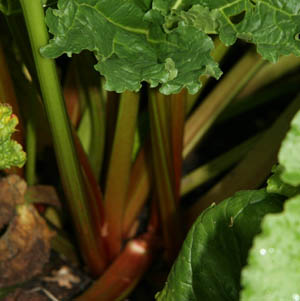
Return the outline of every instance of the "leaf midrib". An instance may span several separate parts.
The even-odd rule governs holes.
[[[129,26],[125,26],[121,24],[116,22],[101,12],[103,11],[100,10],[95,6],[90,5],[86,3],[80,3],[80,4],[75,1],[78,7],[83,6],[88,7],[95,10],[108,22],[112,24],[117,27],[121,28],[127,31],[138,34],[143,34],[147,36],[148,36],[149,32],[148,30],[139,28],[134,28]]]

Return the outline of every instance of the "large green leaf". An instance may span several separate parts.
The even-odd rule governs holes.
[[[299,40],[300,24],[300,6],[298,0],[154,0],[126,0],[58,0],[58,9],[47,9],[46,21],[50,31],[54,36],[48,45],[41,50],[44,56],[54,58],[66,53],[70,55],[86,49],[93,51],[98,59],[97,70],[106,77],[106,89],[121,92],[125,90],[139,90],[142,81],[148,81],[153,88],[161,83],[161,92],[167,94],[179,92],[183,87],[187,87],[190,93],[196,93],[201,86],[200,75],[207,74],[218,78],[222,73],[210,55],[214,45],[208,33],[215,33],[220,35],[220,39],[227,45],[233,44],[238,37],[256,44],[258,51],[265,58],[271,61],[276,61],[279,56],[292,53],[300,56],[300,44]]]
[[[198,0],[153,0],[154,7],[159,10],[172,22],[172,19],[178,22],[182,21],[187,24],[193,25],[203,31],[210,33],[218,33],[222,42],[228,45],[233,44],[237,38],[240,38],[256,44],[258,52],[265,58],[271,61],[275,62],[280,55],[284,55],[292,53],[300,56],[300,44],[298,35],[300,31],[300,5],[298,0]]]
[[[12,115],[12,111],[10,106],[1,104],[0,107],[0,169],[10,168],[11,166],[15,166],[20,167],[24,164],[26,159],[26,155],[23,151],[21,146],[15,141],[10,138],[15,130],[16,125],[18,124],[18,120],[16,116]]]
[[[255,238],[254,245],[249,254],[249,265],[242,271],[242,284],[244,288],[241,295],[241,301],[247,301],[272,300],[285,301],[289,300],[294,301],[300,300],[300,240],[300,194],[286,202],[284,211],[281,214],[267,215],[262,224],[262,233]]]
[[[145,17],[148,2],[144,1],[144,5],[137,5],[136,1],[104,0],[100,1],[92,0],[59,0],[58,5],[58,10],[47,9],[46,21],[50,31],[54,36],[49,45],[42,49],[42,54],[48,57],[57,57],[64,53],[78,53],[84,49],[94,51],[99,61],[95,68],[106,77],[106,89],[121,92],[125,90],[139,90],[141,86],[141,81],[147,81],[154,87],[161,83],[161,92],[168,94],[178,92],[185,86],[192,93],[196,93],[200,86],[199,76],[205,73],[217,77],[222,74],[210,55],[213,48],[213,42],[206,34],[191,26],[180,25],[167,35],[161,28],[165,18],[157,11],[149,11]]]
[[[279,161],[283,169],[281,173],[281,179],[286,183],[291,185],[296,186],[300,185],[300,126],[300,110],[293,119],[291,123],[291,128],[288,133],[281,146],[279,154]],[[299,4],[300,6],[300,1]]]
[[[245,265],[248,252],[252,242],[253,237],[260,231],[260,224],[263,217],[266,213],[280,211],[282,203],[278,196],[266,193],[264,189],[256,191],[242,191],[237,193],[232,197],[227,199],[218,205],[210,208],[203,212],[191,229],[185,241],[178,257],[169,275],[166,285],[162,292],[158,294],[157,300],[162,301],[194,301],[198,300],[213,301],[229,301],[238,300],[240,287],[240,273],[243,266]]]

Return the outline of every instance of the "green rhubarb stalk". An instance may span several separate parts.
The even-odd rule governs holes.
[[[103,161],[105,140],[105,123],[104,100],[101,91],[99,74],[93,68],[91,60],[91,56],[85,55],[77,59],[79,69],[78,74],[79,81],[86,101],[86,112],[83,118],[88,115],[90,130],[90,135],[87,135],[87,131],[79,131],[83,137],[85,136],[89,136],[87,152],[92,168],[97,179],[99,179]]]
[[[129,238],[134,233],[130,233],[130,231],[139,214],[144,206],[150,191],[151,172],[151,168],[150,164],[147,164],[147,151],[149,148],[149,143],[146,142],[139,152],[135,161],[133,165],[132,170],[130,177],[130,181],[127,200],[126,207],[123,220],[123,234],[124,238]]]
[[[105,124],[106,128],[105,139],[105,144],[104,157],[102,171],[101,184],[103,184],[103,188],[105,185],[105,176],[108,170],[109,162],[112,150],[114,138],[117,119],[118,115],[120,100],[120,95],[114,92],[106,91],[102,91],[105,96]],[[102,81],[101,88],[104,84]]]
[[[65,237],[61,234],[56,232],[56,234],[51,240],[51,248],[57,252],[58,253],[64,256],[67,260],[71,262],[72,264],[77,265],[79,264],[79,260],[78,256],[76,252],[76,249],[70,241]]]
[[[106,241],[103,229],[104,229],[104,216],[103,199],[102,192],[92,169],[88,158],[85,152],[74,129],[73,136],[75,141],[76,149],[78,153],[80,163],[82,168],[85,184],[87,196],[88,196],[92,219],[93,228],[98,234],[96,238],[98,242],[98,244],[102,246],[101,250],[102,252],[102,258],[106,257],[106,253],[105,255],[104,252],[107,248],[106,247]]]
[[[300,108],[300,97],[298,96],[285,110],[274,123],[261,137],[240,163],[228,174],[197,201],[188,211],[188,221],[191,224],[199,214],[213,202],[218,203],[224,199],[232,195],[237,191],[241,190],[256,189],[263,184],[270,173],[272,167],[277,161],[277,155],[283,138],[289,128],[291,119]]]
[[[139,94],[127,91],[122,94],[119,107],[117,120],[115,127],[115,131],[111,154],[106,180],[104,203],[104,207],[106,220],[107,238],[110,259],[115,258],[121,250],[122,242],[123,217],[124,213],[129,184],[130,173],[132,161],[132,154],[139,102]]]
[[[185,176],[183,178],[181,182],[181,196],[186,195],[194,189],[216,177],[236,163],[250,150],[253,145],[262,134],[258,134],[235,147],[223,154],[218,157],[194,170]]]
[[[266,87],[242,99],[237,102],[231,103],[222,113],[216,121],[217,125],[245,113],[268,104],[268,105],[272,105],[272,101],[275,103],[283,98],[288,98],[292,95],[295,95],[299,90],[300,75],[297,74],[293,76],[273,83],[273,84]]]
[[[237,95],[237,99],[242,99],[247,96],[248,96],[259,89],[277,80],[287,74],[298,68],[300,64],[300,58],[292,54],[287,56],[283,56],[275,63],[267,63],[249,82],[241,92]]]
[[[13,39],[17,46],[21,57],[25,65],[28,70],[34,84],[38,88],[38,81],[32,52],[27,30],[26,31],[26,26],[24,18],[19,14],[11,14],[13,15],[6,16],[6,20]]]
[[[26,147],[27,159],[25,173],[26,180],[28,185],[34,185],[36,181],[35,171],[36,165],[36,153],[37,141],[36,132],[35,119],[33,114],[32,116],[28,121],[27,119],[26,130]]]
[[[53,138],[55,151],[63,186],[66,196],[68,202],[69,208],[83,257],[91,271],[96,275],[100,274],[106,266],[106,261],[103,257],[103,251],[96,238],[99,234],[93,229],[91,217],[89,210],[88,202],[80,166],[75,149],[69,120],[66,111],[63,97],[56,70],[55,64],[53,60],[44,58],[39,54],[39,49],[48,43],[48,35],[44,19],[44,11],[40,0],[22,0],[20,1],[29,35],[40,85],[43,99]]]
[[[66,108],[68,113],[69,119],[73,127],[77,129],[79,122],[83,117],[81,116],[80,107],[79,90],[79,86],[78,79],[75,72],[75,60],[72,60],[69,67],[67,71],[65,83],[63,87],[63,92],[65,100]]]
[[[77,130],[77,134],[79,138],[83,148],[87,155],[89,154],[90,147],[92,138],[91,139],[92,133],[91,114],[90,108],[87,107],[83,112],[81,115],[81,117]]]
[[[171,158],[170,167],[170,175],[172,178],[172,187],[176,203],[178,202],[179,197],[181,174],[182,146],[186,99],[186,91],[184,90],[179,94],[166,97],[158,93],[162,109],[165,111],[163,114],[167,121],[161,121],[161,123],[165,122],[164,135],[163,139],[166,146],[169,140],[168,152],[171,154],[166,157]],[[134,223],[145,203],[149,194],[150,186],[151,173],[147,158],[148,141],[142,147],[133,166],[130,181],[129,191],[127,201],[123,224],[123,229],[124,237],[128,238],[135,233],[130,229],[133,228],[134,231]],[[171,118],[166,118],[167,115]]]
[[[185,158],[199,142],[210,127],[217,118],[226,107],[265,63],[265,61],[257,54],[251,51],[249,51],[218,84],[214,90],[209,94],[188,120],[185,127],[184,146],[183,157]]]
[[[170,128],[171,141],[172,153],[172,163],[174,179],[174,194],[176,202],[178,203],[180,198],[180,188],[182,168],[182,160],[183,142],[185,119],[186,105],[187,95],[187,91],[182,89],[181,93],[169,96],[170,106],[170,113],[171,117]]]
[[[170,111],[167,110],[167,106],[164,99],[160,94],[150,91],[149,109],[150,115],[150,127],[152,146],[152,157],[154,177],[154,182],[156,189],[156,193],[158,201],[164,239],[166,252],[166,257],[169,262],[173,261],[177,255],[178,249],[182,240],[179,214],[177,207],[176,197],[174,191],[174,187],[173,170],[171,160],[171,140],[170,133],[168,133],[170,118]]]

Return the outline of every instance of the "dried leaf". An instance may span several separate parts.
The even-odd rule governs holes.
[[[50,240],[53,234],[48,228],[45,220],[41,217],[33,206],[25,203],[24,196],[27,187],[25,181],[14,174],[0,181],[0,229],[6,226],[6,230],[0,238],[0,288],[28,280],[42,271],[43,266],[48,260],[50,252]]]

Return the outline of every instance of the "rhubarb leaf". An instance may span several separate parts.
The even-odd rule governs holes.
[[[300,279],[300,239],[299,235],[300,231],[300,225],[299,221],[300,211],[300,195],[298,195],[286,202],[284,211],[279,214],[275,214],[267,215],[262,224],[262,233],[257,236],[254,240],[254,245],[250,252],[248,260],[248,264],[242,272],[242,282],[243,288],[241,296],[241,301],[274,300],[300,300],[300,289],[299,285]]]
[[[267,191],[270,193],[276,193],[285,196],[289,198],[294,196],[300,193],[300,186],[293,186],[282,181],[281,176],[284,169],[280,164],[272,169],[273,175],[268,179],[267,184]]]
[[[209,1],[205,0],[153,0],[153,6],[165,16],[168,21],[166,25],[172,28],[178,23],[182,22],[194,26],[200,30],[209,33],[218,33],[221,41],[227,45],[232,45],[239,38],[257,45],[257,50],[262,56],[270,61],[275,62],[279,56],[293,53],[299,56],[300,52],[299,31],[300,33],[300,5],[298,0],[213,0]]]
[[[25,163],[26,155],[23,151],[21,146],[15,141],[10,138],[15,130],[16,125],[18,124],[18,120],[16,116],[12,114],[11,106],[1,104],[0,107],[0,169],[4,169],[9,168],[13,166],[21,167]]]
[[[300,110],[293,119],[291,123],[291,127],[282,143],[279,154],[279,161],[283,168],[281,173],[281,177],[282,181],[293,186],[297,186],[300,185],[300,155],[299,157],[300,149]]]
[[[45,57],[57,57],[65,53],[69,55],[87,49],[94,52],[99,61],[95,68],[106,77],[106,89],[121,92],[128,90],[139,91],[142,81],[148,81],[153,88],[161,83],[161,92],[167,94],[179,92],[183,87],[187,87],[190,93],[196,93],[200,87],[200,75],[207,74],[218,78],[222,74],[215,61],[211,58],[210,53],[214,47],[211,38],[193,26],[180,25],[167,35],[163,30],[164,17],[157,11],[149,10],[150,2],[145,0],[138,4],[134,0],[122,1],[105,0],[101,1],[91,0],[59,0],[57,10],[47,9],[46,20],[50,31],[54,36],[48,45],[40,50]]]
[[[242,268],[246,263],[248,251],[251,246],[253,237],[260,232],[260,223],[265,214],[272,212],[277,212],[281,210],[282,204],[281,198],[277,195],[268,194],[265,190],[252,191],[242,191],[237,193],[232,197],[225,200],[217,206],[212,206],[202,213],[191,229],[185,241],[178,257],[170,273],[166,284],[163,290],[155,297],[160,301],[173,301],[184,300],[194,301],[198,300],[213,301],[238,300],[240,287],[240,273]]]
[[[300,43],[299,39],[300,25],[300,5],[298,0],[154,0],[129,0],[125,1],[117,0],[58,0],[58,9],[47,9],[46,22],[53,36],[48,45],[41,49],[41,53],[47,57],[55,58],[65,53],[69,55],[80,52],[85,49],[93,51],[99,62],[95,67],[106,79],[106,89],[121,92],[128,90],[136,91],[140,89],[142,81],[146,81],[153,87],[160,85],[160,91],[165,94],[177,93],[186,86],[190,93],[196,93],[201,86],[200,76],[205,74],[219,78],[221,74],[219,67],[210,55],[214,45],[208,34],[218,34],[222,42],[228,45],[234,44],[238,37],[257,45],[258,52],[265,58],[273,62],[277,60],[279,56],[290,54],[300,55]]]

